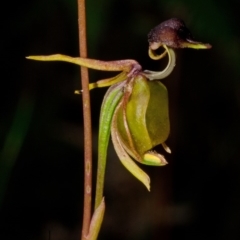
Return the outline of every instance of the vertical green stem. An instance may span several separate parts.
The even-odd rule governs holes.
[[[91,219],[91,209],[92,187],[92,136],[91,121],[90,100],[89,87],[88,89],[89,82],[88,71],[86,67],[81,67],[81,79],[83,94],[82,92],[83,104],[83,109],[84,131],[84,203],[83,218],[82,235],[81,239],[83,240],[87,239],[87,236],[89,232],[89,228]],[[85,0],[78,0],[78,15],[79,37],[79,41],[80,57],[86,58],[87,56],[86,32]]]

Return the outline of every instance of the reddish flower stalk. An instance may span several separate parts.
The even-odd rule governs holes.
[[[91,210],[92,188],[92,135],[91,120],[90,101],[89,86],[88,88],[89,83],[88,70],[86,67],[81,67],[81,82],[83,93],[82,91],[83,107],[84,133],[84,203],[83,216],[82,235],[81,240],[85,240],[89,232],[89,228],[91,219]],[[78,0],[78,15],[79,37],[79,41],[80,57],[86,58],[87,56],[86,30],[85,2],[85,0]]]

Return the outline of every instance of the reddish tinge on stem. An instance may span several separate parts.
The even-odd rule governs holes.
[[[84,240],[86,239],[89,232],[89,228],[91,219],[91,206],[92,184],[92,134],[91,123],[90,100],[88,84],[89,85],[88,71],[86,67],[81,67],[81,79],[83,94],[82,92],[83,106],[84,133],[84,203],[83,218],[82,235],[81,239]],[[86,58],[87,56],[86,31],[86,27],[85,4],[85,0],[78,0],[78,9],[79,41],[80,57]]]

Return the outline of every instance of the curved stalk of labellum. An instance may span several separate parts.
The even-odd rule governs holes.
[[[130,172],[140,181],[144,184],[149,191],[150,191],[150,179],[148,175],[140,168],[137,165],[132,159],[123,147],[121,137],[120,137],[117,125],[117,118],[118,112],[121,108],[123,103],[123,100],[122,100],[117,107],[114,114],[112,121],[111,131],[112,141],[116,152],[121,162],[129,172]]]
[[[160,55],[157,55],[160,57],[156,57],[156,56],[151,48],[149,48],[149,56],[153,59],[159,59],[163,58],[166,54],[165,53],[169,54],[168,55],[168,63],[166,67],[163,71],[154,71],[146,70],[142,73],[150,80],[158,80],[166,78],[173,70],[175,66],[176,58],[176,57],[175,53],[173,49],[169,48],[165,45],[162,45],[163,48],[165,48],[165,52]]]
[[[167,52],[166,48],[165,50],[162,54],[158,55],[152,50],[154,50],[158,49],[160,46],[164,46],[161,44],[160,43],[156,49],[155,49],[151,46],[150,48],[149,46],[148,53],[151,59],[155,60],[159,60],[164,57],[166,56]]]

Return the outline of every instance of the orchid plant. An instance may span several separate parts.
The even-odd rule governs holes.
[[[102,222],[104,212],[103,191],[108,144],[111,135],[114,148],[121,162],[129,172],[145,185],[148,190],[150,190],[150,178],[133,160],[143,164],[154,166],[163,166],[167,164],[165,157],[152,149],[160,143],[167,153],[171,153],[170,149],[165,142],[169,135],[170,127],[168,109],[168,95],[166,87],[159,80],[166,78],[173,71],[176,60],[174,48],[210,49],[211,45],[195,41],[183,21],[173,18],[160,24],[151,30],[148,35],[149,47],[149,55],[151,59],[158,60],[168,56],[168,63],[163,71],[157,71],[143,70],[140,64],[134,60],[103,61],[92,59],[66,56],[58,54],[46,56],[29,56],[28,59],[43,61],[65,61],[92,69],[107,71],[121,71],[118,75],[108,79],[100,80],[94,83],[89,84],[89,89],[104,87],[109,87],[104,97],[101,107],[99,129],[98,156],[98,163],[95,204],[95,212],[91,222],[88,239],[96,239]],[[160,55],[155,52],[160,48],[164,49]],[[75,94],[81,94],[82,90],[76,90]]]

